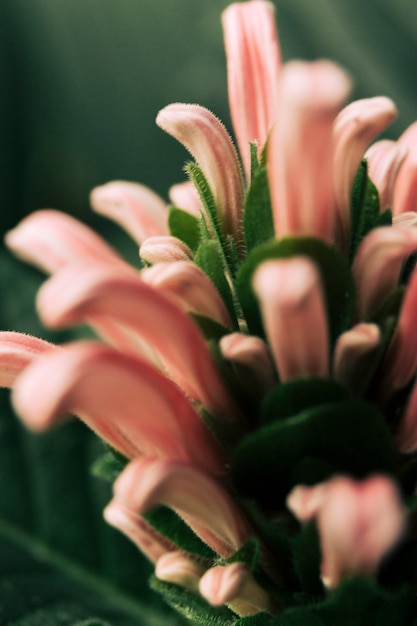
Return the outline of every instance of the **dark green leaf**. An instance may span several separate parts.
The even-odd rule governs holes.
[[[308,379],[298,379],[277,385],[266,398],[263,405],[261,416],[261,420],[264,424],[296,415],[304,410],[325,404],[337,402],[349,398],[349,394],[346,389],[334,381],[326,379],[321,379],[312,378]]]
[[[159,506],[146,513],[144,517],[152,527],[181,549],[209,560],[213,561],[217,559],[217,554],[212,551],[190,528],[175,512],[168,508],[163,506]]]
[[[220,245],[223,243],[223,239],[218,211],[212,191],[208,182],[201,168],[196,163],[188,163],[184,169],[197,189],[199,196],[204,208],[204,214],[205,218],[208,222],[207,227],[212,236],[218,241]]]
[[[249,252],[255,247],[268,241],[274,237],[274,229],[270,197],[267,175],[267,169],[258,167],[254,172],[252,177],[251,184],[246,194],[244,210],[244,229],[247,251]]]
[[[176,585],[162,582],[154,577],[151,580],[151,588],[163,595],[164,599],[174,608],[188,619],[193,620],[193,624],[198,624],[204,626],[231,626],[235,624],[237,619],[234,613],[224,607],[215,608],[206,603],[202,597]]]
[[[350,257],[352,260],[362,240],[370,231],[378,226],[391,223],[391,212],[386,212],[381,215],[378,191],[374,184],[370,179],[368,173],[367,160],[363,159],[360,165],[353,186],[351,220],[351,242]]]
[[[126,466],[126,460],[122,461],[121,457],[116,455],[113,451],[110,450],[98,458],[93,464],[91,470],[94,476],[101,478],[111,483],[116,479]]]
[[[198,246],[200,239],[200,227],[198,219],[189,213],[180,209],[175,207],[171,207],[169,213],[168,221],[170,233],[172,235],[183,241],[194,253]]]
[[[194,259],[195,263],[204,271],[214,284],[223,300],[229,312],[233,323],[237,326],[237,322],[233,297],[230,287],[225,275],[225,267],[217,247],[214,242],[206,241],[200,244]]]
[[[241,305],[251,333],[262,336],[264,333],[258,305],[251,285],[253,274],[260,263],[269,259],[282,259],[300,255],[309,257],[316,263],[323,282],[324,291],[329,318],[330,334],[333,342],[339,334],[348,328],[352,317],[354,298],[354,288],[351,273],[343,257],[333,249],[320,240],[311,238],[286,238],[278,241],[273,241],[258,247],[251,252],[239,271],[237,282],[237,290]]]
[[[335,473],[347,473],[360,478],[372,472],[393,472],[393,452],[390,434],[382,416],[373,406],[363,402],[351,400],[330,405],[325,405],[305,411],[296,416],[268,424],[242,441],[236,448],[232,456],[232,471],[237,486],[245,495],[258,499],[270,508],[282,507],[286,494],[297,484],[311,485],[323,480]]]
[[[319,536],[316,525],[313,521],[304,526],[299,534],[295,539],[293,545],[293,550],[294,566],[304,592],[316,598],[323,597],[324,591],[320,576],[321,556]]]
[[[261,613],[251,617],[241,618],[236,622],[236,626],[277,626],[278,623],[277,618],[274,618],[269,615],[265,613]]]

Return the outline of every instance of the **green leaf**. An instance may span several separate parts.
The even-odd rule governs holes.
[[[264,424],[277,420],[284,419],[296,415],[304,410],[325,404],[338,402],[349,398],[349,394],[346,389],[334,381],[326,379],[311,378],[309,379],[298,379],[279,384],[275,387],[265,399],[262,410],[261,417],[261,422]]]
[[[206,559],[213,561],[217,559],[217,554],[206,545],[174,511],[164,506],[159,506],[146,513],[144,517],[153,528],[168,539],[177,546],[185,551],[199,556]]]
[[[372,472],[392,472],[394,460],[390,433],[381,414],[372,405],[359,401],[352,400],[316,407],[302,412],[296,416],[271,423],[245,438],[236,448],[232,456],[232,472],[237,486],[246,496],[255,498],[270,508],[279,508],[290,490],[298,484],[311,485],[326,479],[336,473],[345,473],[361,478]]]
[[[204,208],[204,215],[208,222],[207,227],[209,231],[218,242],[221,248],[224,243],[219,218],[219,214],[211,188],[201,168],[195,163],[188,163],[185,168],[186,172],[196,188]]]
[[[315,522],[310,522],[304,526],[299,534],[295,539],[293,545],[293,552],[294,566],[302,586],[303,591],[316,599],[324,596],[324,588],[320,576],[321,558],[320,541],[319,536]]]
[[[391,211],[386,211],[380,215],[380,207],[378,190],[368,175],[368,169],[367,162],[364,158],[360,165],[354,182],[352,196],[351,223],[351,242],[350,259],[352,260],[363,238],[373,229],[382,225],[388,225],[392,223]]]
[[[149,607],[145,608],[137,600],[119,591],[107,580],[102,577],[88,571],[29,535],[4,522],[0,522],[0,551],[2,555],[0,566],[0,623],[12,626],[79,626],[90,624],[100,626],[153,626],[174,625],[178,621],[162,614]]]
[[[274,237],[274,229],[271,204],[266,167],[257,167],[253,173],[251,183],[246,195],[244,209],[244,229],[247,251],[249,252],[255,247],[268,241]]]
[[[274,618],[269,615],[265,613],[261,613],[251,617],[242,618],[235,622],[236,626],[276,626],[278,623],[277,618]]]
[[[195,253],[200,241],[200,229],[199,220],[189,213],[181,209],[175,207],[171,207],[169,212],[168,221],[169,229],[171,235],[176,237],[182,241]]]
[[[285,238],[278,241],[273,241],[254,249],[242,265],[237,278],[237,291],[243,312],[247,321],[249,332],[264,337],[264,332],[258,304],[251,285],[254,272],[261,262],[271,259],[284,259],[299,255],[309,257],[316,263],[322,279],[328,314],[331,339],[333,343],[339,334],[348,328],[353,315],[354,293],[354,288],[352,276],[345,260],[340,254],[320,240],[312,238]]]
[[[196,253],[194,261],[207,275],[211,280],[217,289],[225,304],[233,322],[237,329],[237,321],[234,304],[233,296],[228,282],[225,275],[225,267],[217,247],[214,242],[206,241],[201,243]]]
[[[163,595],[164,599],[174,608],[188,619],[192,620],[194,624],[198,624],[204,626],[233,626],[236,622],[236,615],[224,607],[216,608],[211,606],[200,596],[176,585],[163,582],[154,577],[150,580],[152,589]]]
[[[92,474],[97,477],[107,481],[113,483],[126,466],[127,462],[127,459],[122,459],[120,455],[109,449],[105,454],[99,457],[93,464],[91,468]]]

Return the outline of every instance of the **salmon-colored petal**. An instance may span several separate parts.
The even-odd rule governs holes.
[[[150,236],[169,235],[168,224],[168,212],[167,203],[148,187],[137,183],[121,181],[113,181],[95,188],[90,195],[90,202],[94,211],[115,221],[140,244]]]
[[[36,337],[21,333],[8,331],[4,331],[0,333],[0,387],[12,387],[18,375],[35,359],[46,352],[58,349],[58,346]]]
[[[179,304],[184,311],[207,317],[228,328],[232,327],[230,316],[223,301],[214,285],[208,277],[200,268],[189,261],[179,261],[174,263],[160,263],[156,266],[142,271],[141,276],[144,281]]]
[[[407,155],[401,167],[395,182],[394,190],[393,209],[395,215],[399,215],[406,212],[417,212],[417,121],[410,125],[398,140],[399,145],[403,147],[407,150]]]
[[[86,342],[79,342],[37,360],[20,377],[14,391],[13,400],[17,411],[28,426],[37,431],[43,430],[60,421],[69,414],[77,414],[109,444],[130,458],[143,454],[157,455],[175,459],[187,460],[212,473],[218,474],[224,471],[224,455],[194,409],[176,386],[144,360],[123,354],[103,345]]]
[[[368,319],[391,293],[398,284],[403,265],[408,256],[417,251],[417,228],[396,225],[392,227],[382,227],[372,230],[361,243],[355,256],[352,268],[357,292],[357,311],[360,319]]]
[[[121,265],[126,263],[105,241],[89,228],[74,218],[58,211],[45,209],[31,214],[21,221],[19,225],[7,233],[5,240],[8,247],[20,258],[34,265],[47,273],[53,273],[68,264],[82,261]]]
[[[122,505],[118,502],[113,500],[104,510],[104,518],[110,525],[116,528],[128,537],[150,561],[156,563],[165,556],[168,556],[176,551],[176,546],[156,531],[139,515]]]
[[[257,142],[259,152],[263,147],[276,116],[279,84],[281,69],[281,59],[275,22],[274,7],[272,3],[261,0],[254,0],[246,3],[233,3],[223,12],[222,18],[227,65],[228,89],[230,112],[237,141],[247,177],[250,175],[250,157],[249,142]]]
[[[243,365],[251,374],[262,392],[266,393],[271,389],[275,382],[275,374],[274,367],[269,349],[266,343],[258,337],[247,335],[241,333],[235,332],[222,337],[219,343],[220,350],[225,358],[237,364]]]
[[[356,392],[356,384],[361,382],[362,372],[358,367],[363,359],[379,345],[381,338],[380,328],[376,324],[364,323],[360,323],[349,330],[339,335],[335,347],[333,359],[333,375],[336,380],[340,382],[353,392]]]
[[[393,201],[394,187],[399,170],[407,154],[407,148],[397,142],[389,140],[380,140],[372,145],[365,154],[368,164],[368,170],[369,176],[378,189],[380,206],[380,212],[393,207]]]
[[[186,147],[201,168],[207,179],[214,197],[219,214],[219,219],[225,233],[233,236],[237,242],[241,242],[242,236],[242,217],[244,193],[242,176],[236,151],[229,135],[224,126],[213,113],[199,105],[185,104],[170,104],[160,111],[156,119],[157,124]]]
[[[161,556],[156,563],[155,576],[162,581],[182,586],[193,591],[197,591],[201,577],[205,571],[204,567],[189,556],[178,550],[173,552],[169,552]]]
[[[142,514],[160,504],[170,507],[178,513],[210,547],[223,557],[229,556],[242,546],[249,537],[249,526],[241,511],[228,493],[213,479],[190,464],[148,457],[137,459],[128,466],[114,483],[114,499],[133,511]]]
[[[39,292],[38,307],[43,321],[52,328],[90,321],[109,320],[122,330],[126,329],[130,334],[130,352],[135,350],[134,336],[144,340],[152,347],[175,380],[190,396],[214,412],[231,421],[240,420],[240,414],[216,370],[204,340],[193,321],[175,304],[167,297],[156,289],[148,285],[132,272],[111,271],[107,268],[94,266],[82,268],[74,267],[67,268],[45,283]],[[126,340],[120,348],[129,351],[129,344]]]
[[[140,257],[146,262],[152,265],[159,263],[170,263],[180,261],[190,261],[193,257],[193,253],[186,244],[176,237],[170,236],[154,236],[146,239],[140,248]]]
[[[197,191],[194,185],[191,181],[183,181],[185,182],[174,184],[169,190],[169,198],[174,206],[183,210],[198,218],[201,216],[202,204]]]
[[[278,116],[268,143],[268,174],[276,237],[283,237],[287,235],[316,236],[328,242],[334,241],[335,219],[332,165],[333,161],[333,141],[332,136],[334,120],[348,93],[350,84],[344,72],[337,66],[326,60],[313,63],[291,62],[284,68],[280,89]]]
[[[376,97],[355,101],[344,108],[337,117],[334,126],[334,183],[339,232],[338,239],[346,250],[350,232],[350,220],[351,200],[353,183],[361,160],[370,142],[394,120],[397,114],[396,106],[388,97]]]
[[[329,373],[329,346],[327,320],[320,277],[312,261],[304,257],[295,257],[288,259],[267,261],[261,264],[255,272],[253,284],[260,303],[265,328],[281,381],[285,381],[298,377],[327,377]]]
[[[398,489],[389,478],[382,476],[374,476],[359,482],[341,475],[314,487],[298,487],[290,495],[288,502],[295,505],[293,511],[298,517],[299,505],[303,499],[307,506],[301,506],[302,513],[310,509],[309,516],[301,515],[300,519],[305,520],[313,516],[317,518],[322,552],[322,578],[325,585],[330,588],[335,588],[346,576],[372,576],[376,571],[382,558],[394,547],[404,533],[405,527],[405,512]]]

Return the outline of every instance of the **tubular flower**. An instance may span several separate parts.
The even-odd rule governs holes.
[[[134,268],[92,230],[58,211],[44,210],[27,217],[5,237],[14,254],[51,275],[38,292],[37,306],[42,322],[51,329],[88,324],[97,336],[96,341],[79,341],[58,347],[43,340],[8,331],[0,333],[0,385],[12,387],[12,403],[25,425],[39,432],[77,415],[110,447],[100,468],[103,478],[114,482],[114,497],[105,510],[105,519],[122,532],[155,564],[154,586],[189,616],[184,598],[190,598],[200,623],[273,624],[288,610],[290,623],[327,623],[330,610],[344,610],[346,594],[356,594],[372,607],[384,601],[395,624],[397,592],[403,588],[416,615],[417,562],[404,553],[417,554],[417,535],[413,524],[417,481],[417,337],[415,318],[417,303],[417,238],[415,124],[397,141],[371,143],[397,114],[393,101],[380,96],[344,105],[351,83],[345,72],[330,61],[281,65],[272,3],[251,0],[231,5],[223,14],[231,115],[239,152],[223,124],[205,107],[188,104],[170,104],[157,115],[158,125],[181,142],[196,161],[185,166],[191,180],[170,188],[171,205],[144,186],[118,181],[97,187],[90,196],[93,209],[122,226],[140,246],[138,266]],[[325,589],[339,587],[329,600]]]

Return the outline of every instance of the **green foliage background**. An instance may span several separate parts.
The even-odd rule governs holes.
[[[219,14],[228,2],[217,0],[35,0],[1,0],[0,9],[0,228],[2,234],[36,208],[57,207],[95,225],[134,261],[138,252],[123,234],[89,212],[88,190],[113,178],[145,182],[165,196],[167,187],[183,178],[184,150],[154,125],[156,112],[173,101],[197,102],[209,107],[230,126],[227,105],[225,68]],[[166,612],[145,583],[151,570],[131,545],[101,521],[101,510],[109,497],[109,487],[90,475],[88,470],[101,445],[78,423],[39,437],[26,433],[9,409],[8,392],[1,395],[0,446],[0,624],[19,626],[134,624],[178,624],[178,618]],[[284,59],[329,57],[339,62],[353,75],[356,98],[386,94],[395,100],[401,114],[387,135],[395,137],[417,117],[417,2],[411,0],[276,0],[278,24]],[[42,276],[17,262],[0,247],[0,327],[52,337],[37,324],[33,301]],[[56,340],[70,338],[63,333]]]

